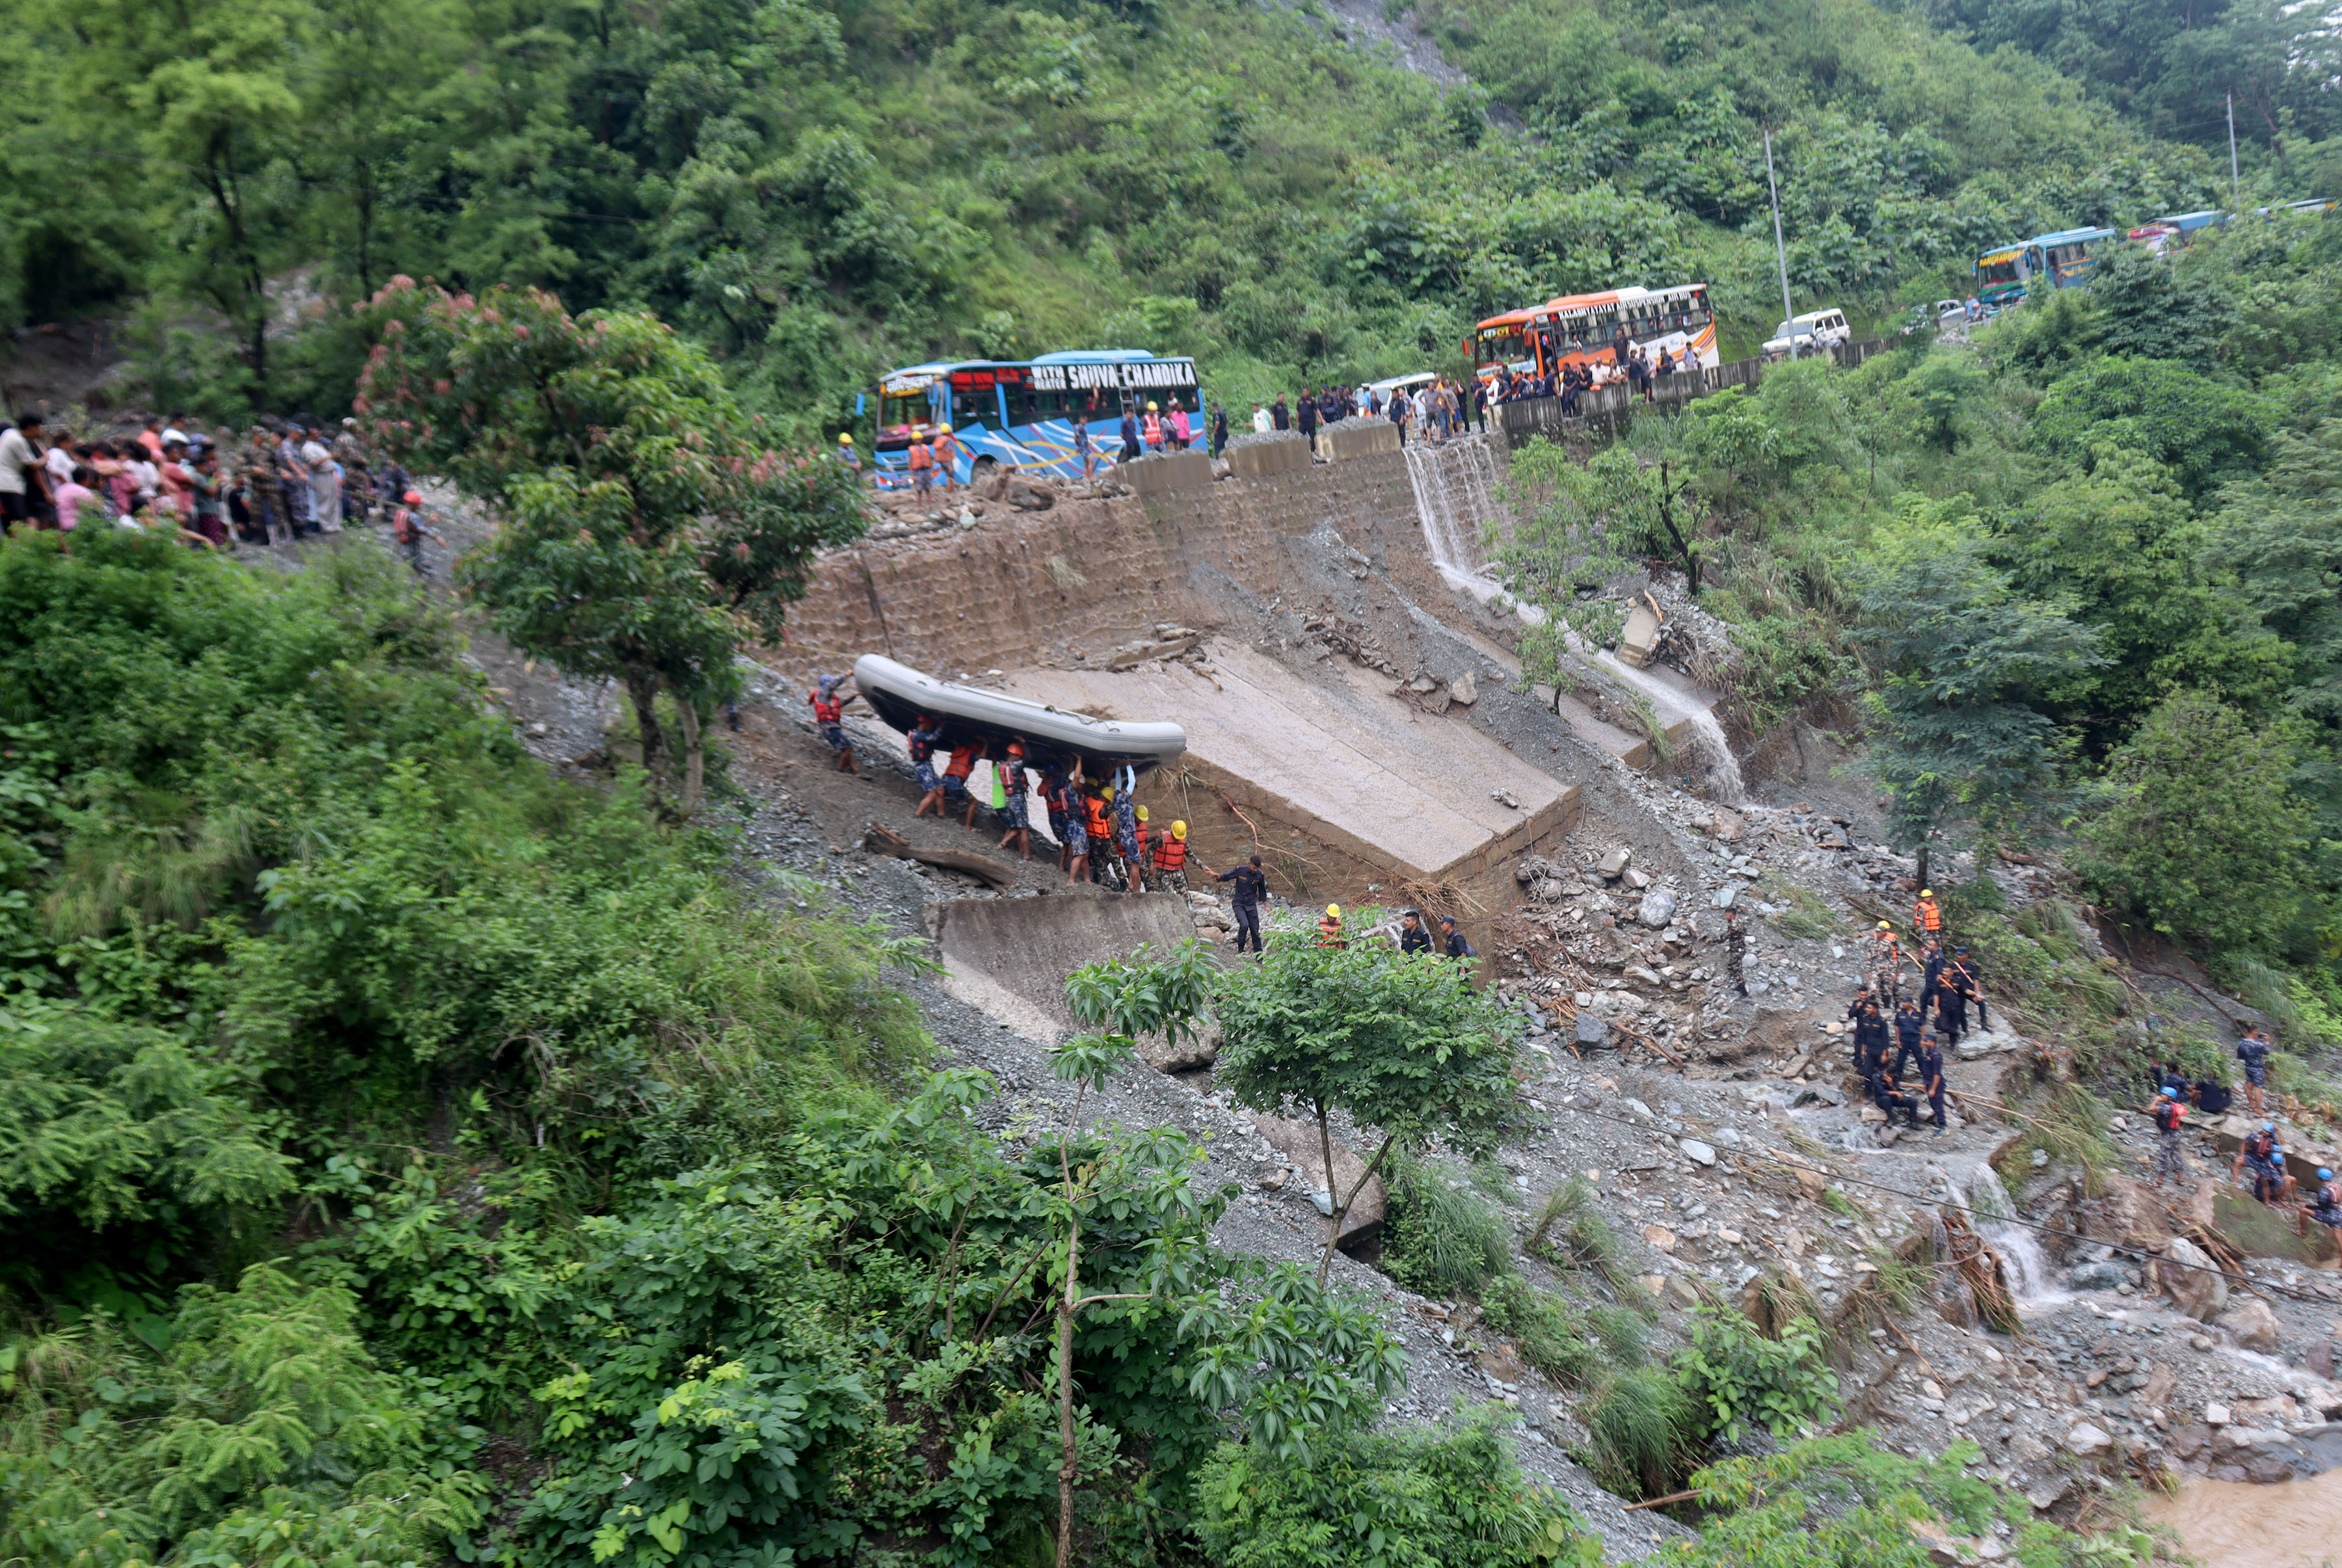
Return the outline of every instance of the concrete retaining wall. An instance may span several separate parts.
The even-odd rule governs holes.
[[[1265,597],[1279,589],[1286,567],[1280,542],[1332,523],[1348,535],[1378,529],[1387,537],[1412,539],[1419,536],[1415,500],[1403,459],[1395,450],[1326,465],[1309,462],[1306,442],[1291,437],[1228,450],[1276,453],[1266,463],[1301,462],[1258,476],[1189,485],[1167,482],[1186,471],[1168,467],[1196,453],[1146,459],[1134,467],[1159,462],[1166,483],[1146,494],[1096,501],[1063,500],[1045,513],[989,513],[981,527],[862,545],[827,555],[816,564],[806,598],[789,613],[789,645],[825,660],[876,650],[939,674],[1032,663],[1043,652],[1083,648],[1096,658],[1168,620],[1210,628],[1227,582]]]
[[[1379,454],[1396,454],[1402,448],[1398,427],[1386,419],[1344,419],[1323,427],[1318,434],[1318,453],[1331,463]]]

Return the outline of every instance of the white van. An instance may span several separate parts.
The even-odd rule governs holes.
[[[1774,337],[1764,344],[1762,353],[1767,359],[1810,354],[1821,348],[1851,341],[1851,329],[1842,311],[1833,307],[1797,316],[1778,325]]]

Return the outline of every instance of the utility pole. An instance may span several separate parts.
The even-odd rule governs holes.
[[[1797,355],[1794,324],[1794,311],[1786,264],[1786,251],[1770,141],[1770,130],[1767,127],[1764,137],[1768,183],[1784,309],[1784,319],[1790,336],[1792,357]]]
[[[2227,119],[2232,177],[2232,204],[2237,209],[2235,216],[2241,217],[2240,183],[2234,119],[2233,91],[2227,94]]]

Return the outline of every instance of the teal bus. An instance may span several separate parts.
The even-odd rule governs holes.
[[[1973,267],[1977,298],[1987,307],[2000,307],[2023,298],[2032,277],[2046,276],[2054,287],[2085,286],[2106,244],[2122,238],[2122,232],[2107,226],[2058,231],[1990,250],[1978,256]]]
[[[1206,414],[1194,359],[1130,349],[1066,350],[1024,361],[939,361],[892,369],[879,382],[872,483],[885,490],[912,485],[907,450],[949,424],[957,447],[954,479],[966,483],[1003,467],[1077,480],[1084,473],[1072,429],[1075,421],[1087,426],[1096,468],[1108,468],[1122,455],[1118,424],[1126,411],[1141,417],[1153,406],[1165,421],[1166,447],[1172,410],[1186,414],[1192,444],[1204,440]]]

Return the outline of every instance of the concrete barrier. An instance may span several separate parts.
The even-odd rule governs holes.
[[[1186,899],[1176,894],[1125,895],[1086,885],[1031,899],[960,899],[931,905],[932,933],[940,950],[953,990],[987,1013],[1046,1043],[1078,1028],[1064,999],[1064,980],[1073,970],[1106,958],[1126,958],[1143,946],[1163,956],[1196,933]]]
[[[1210,460],[1206,451],[1194,450],[1147,455],[1116,466],[1111,471],[1112,477],[1128,485],[1142,498],[1175,491],[1208,487],[1213,481]]]
[[[1637,607],[1627,617],[1617,640],[1616,654],[1621,661],[1638,668],[1647,666],[1654,653],[1660,625],[1658,618],[1649,608]]]
[[[1257,434],[1232,438],[1225,451],[1224,456],[1236,477],[1256,479],[1308,467],[1312,456],[1306,440],[1295,432],[1264,435]]]
[[[1348,460],[1382,453],[1397,453],[1401,448],[1398,428],[1386,419],[1346,418],[1321,428],[1318,434],[1318,451],[1329,463]]]

